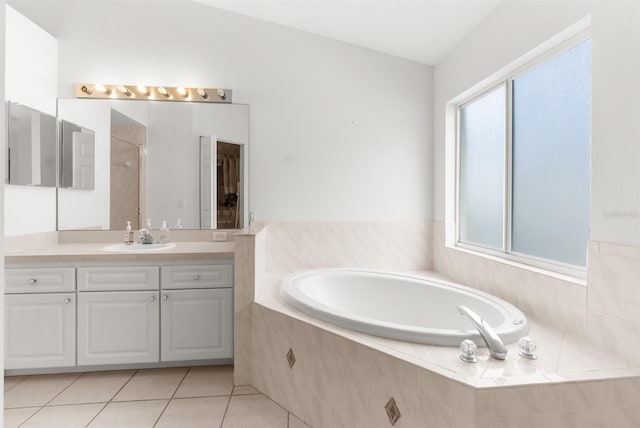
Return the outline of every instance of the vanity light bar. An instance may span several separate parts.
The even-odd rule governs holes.
[[[136,85],[106,84],[91,84],[84,83],[75,85],[75,94],[77,98],[116,99],[150,100],[173,101],[200,102],[211,103],[232,103],[232,90],[219,88],[186,87],[150,86]]]

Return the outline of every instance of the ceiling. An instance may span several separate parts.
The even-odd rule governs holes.
[[[7,0],[7,3],[56,36],[64,31],[64,10],[78,4],[83,6],[112,4],[117,7],[134,2],[152,7],[154,3],[177,4],[192,2],[251,17],[378,51],[424,64],[435,65],[470,33],[493,9],[505,0]]]
[[[503,0],[191,0],[221,9],[308,32],[433,66],[450,51]]]

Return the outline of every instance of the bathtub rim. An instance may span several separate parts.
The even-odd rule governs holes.
[[[453,288],[460,292],[488,301],[502,312],[513,314],[508,320],[517,318],[524,321],[510,332],[504,332],[502,328],[495,328],[497,332],[506,344],[515,342],[521,337],[527,335],[529,329],[527,317],[521,310],[514,305],[494,295],[455,282],[398,271],[342,267],[340,268],[319,268],[303,270],[287,274],[282,278],[279,288],[279,295],[284,302],[295,309],[315,318],[339,327],[383,338],[427,345],[457,347],[465,339],[472,339],[478,346],[485,347],[486,345],[478,332],[469,330],[459,331],[446,329],[426,328],[393,323],[377,319],[354,315],[346,316],[343,311],[338,311],[323,303],[312,304],[308,303],[309,299],[304,297],[298,298],[303,293],[292,293],[292,280],[298,277],[312,275],[322,272],[346,272],[371,274],[410,279],[428,283],[432,282],[439,286]],[[430,334],[428,341],[424,335]]]

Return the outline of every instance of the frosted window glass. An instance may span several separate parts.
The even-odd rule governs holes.
[[[513,159],[512,240],[512,252],[525,254],[585,267],[587,242],[589,237],[590,169],[591,46],[590,41],[586,41],[518,77],[513,82]]]
[[[505,88],[503,86],[463,107],[460,112],[460,155],[459,216],[459,241],[477,244],[503,249],[504,175],[505,122]]]

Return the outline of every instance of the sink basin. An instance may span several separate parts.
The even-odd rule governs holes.
[[[106,252],[129,253],[137,253],[152,252],[164,250],[175,247],[176,245],[175,243],[171,243],[139,244],[138,243],[131,245],[123,244],[117,244],[101,247],[100,250]]]

